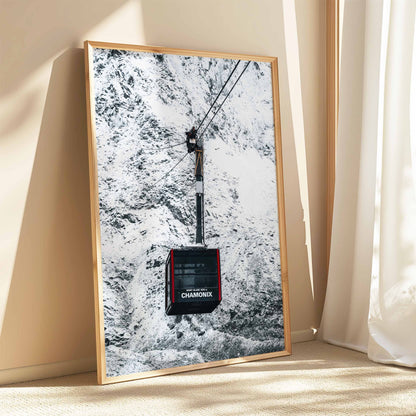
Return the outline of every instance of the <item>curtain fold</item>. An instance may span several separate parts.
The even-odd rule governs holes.
[[[365,1],[345,0],[340,82],[339,122],[333,228],[327,292],[320,333],[322,339],[335,344],[367,352],[370,358],[376,361],[416,367],[416,153],[415,120],[416,116],[415,21],[416,2],[401,0],[371,0]]]

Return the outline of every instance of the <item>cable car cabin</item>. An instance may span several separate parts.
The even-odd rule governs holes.
[[[175,249],[171,250],[166,261],[165,274],[165,299],[166,315],[172,315],[208,313],[213,311],[221,301],[221,281],[219,249],[191,248],[189,249]]]

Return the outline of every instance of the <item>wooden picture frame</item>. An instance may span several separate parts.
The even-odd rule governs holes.
[[[277,58],[261,56],[242,55],[236,54],[231,54],[212,52],[205,52],[189,50],[173,49],[159,47],[141,46],[121,44],[87,41],[85,43],[85,62],[86,78],[87,112],[88,129],[89,145],[89,167],[90,189],[91,222],[92,239],[93,253],[93,264],[94,284],[95,306],[95,316],[96,338],[97,366],[98,383],[105,384],[137,379],[151,377],[168,374],[188,371],[232,364],[256,360],[265,359],[287,355],[291,353],[290,329],[289,312],[288,284],[287,260],[286,251],[286,239],[285,220],[284,201],[283,178],[283,168],[282,161],[281,140],[280,118],[279,101],[278,74],[278,67]],[[133,112],[137,110],[141,106],[137,102],[142,103],[142,99],[135,98],[137,103],[135,105],[130,97],[129,99],[131,100],[126,104],[124,103],[120,104],[120,108],[123,110],[115,110],[114,103],[107,106],[106,102],[105,94],[124,94],[121,92],[113,92],[114,88],[107,86],[101,90],[100,94],[97,93],[98,89],[96,85],[98,82],[96,78],[99,78],[99,71],[124,71],[119,69],[121,64],[117,66],[109,57],[116,56],[117,59],[124,59],[124,57],[128,55],[133,60],[142,56],[144,56],[147,60],[150,57],[163,61],[167,59],[171,59],[177,63],[181,63],[182,67],[187,68],[188,66],[187,59],[191,62],[189,65],[199,65],[198,68],[202,71],[205,67],[202,66],[206,64],[210,67],[212,63],[213,66],[217,65],[216,68],[220,68],[220,62],[223,67],[232,68],[231,64],[237,61],[248,66],[252,61],[251,67],[256,64],[257,75],[261,81],[263,76],[270,77],[271,81],[270,92],[270,103],[272,110],[270,115],[272,122],[271,133],[274,137],[274,141],[271,146],[275,148],[270,150],[270,144],[262,148],[261,152],[266,154],[268,162],[273,161],[273,155],[274,159],[275,168],[273,168],[275,174],[275,178],[272,178],[270,183],[276,183],[272,192],[276,195],[277,200],[277,204],[273,202],[276,206],[276,211],[278,218],[278,220],[276,225],[278,237],[271,233],[269,234],[274,236],[269,238],[276,239],[278,245],[277,249],[266,244],[268,246],[262,249],[263,251],[267,249],[271,256],[273,256],[269,259],[270,264],[267,270],[275,268],[276,270],[276,276],[273,274],[266,278],[265,276],[261,275],[256,282],[257,286],[252,286],[257,288],[259,284],[261,285],[263,281],[262,279],[269,280],[263,284],[266,284],[274,290],[270,289],[270,293],[275,293],[276,290],[279,290],[279,296],[282,296],[279,300],[280,310],[279,321],[283,328],[279,327],[281,330],[280,334],[281,337],[279,345],[283,345],[281,349],[274,351],[256,354],[251,354],[243,356],[235,356],[224,359],[215,360],[202,362],[196,362],[192,364],[192,360],[201,361],[201,359],[193,356],[189,359],[186,355],[187,350],[185,350],[184,359],[183,357],[184,362],[191,361],[191,363],[187,365],[177,365],[165,368],[149,369],[138,371],[129,371],[127,360],[134,363],[134,359],[126,359],[126,364],[123,360],[124,367],[117,367],[118,371],[121,371],[120,368],[123,368],[123,374],[114,373],[117,370],[110,369],[106,361],[106,335],[104,327],[105,325],[105,315],[104,310],[107,305],[105,305],[104,292],[103,293],[106,284],[108,287],[108,280],[105,280],[106,276],[103,276],[103,260],[105,264],[111,264],[108,260],[109,256],[108,255],[109,250],[108,247],[112,249],[116,246],[113,240],[109,239],[106,236],[103,244],[102,227],[106,230],[108,229],[108,223],[105,221],[125,221],[125,217],[121,220],[119,217],[115,218],[118,214],[117,213],[117,208],[112,207],[109,209],[110,214],[109,215],[104,206],[107,200],[106,201],[100,200],[99,191],[102,198],[101,191],[103,194],[107,192],[107,188],[104,189],[104,184],[111,181],[112,178],[108,175],[111,175],[105,170],[109,166],[113,166],[115,162],[114,163],[114,158],[117,158],[118,153],[116,152],[121,152],[120,148],[123,146],[119,141],[116,145],[112,140],[117,136],[117,140],[119,140],[119,132],[115,133],[111,130],[111,126],[105,125],[101,121],[96,119],[105,117],[101,115],[97,116],[97,111],[101,111],[104,105],[104,111],[105,115],[111,112],[110,118],[114,116],[114,111],[128,111]],[[200,144],[194,145],[190,144],[192,141],[192,135],[191,130],[186,133],[186,145],[190,154],[190,157],[192,157],[192,152],[195,152],[195,174],[197,174],[198,166],[197,159],[198,155],[197,152],[199,148]],[[165,295],[166,302],[171,301],[171,297],[175,294],[178,289],[173,286],[173,282],[167,283],[170,275],[166,272],[165,292],[168,290],[168,284],[172,285],[171,290],[173,293],[173,295]],[[181,314],[174,317],[176,318],[172,318],[166,315],[166,319],[172,319],[169,321],[169,325],[175,325],[176,320],[182,319],[183,315],[180,315],[184,312],[178,312]],[[146,88],[146,78],[142,72],[145,67],[144,63],[142,69],[137,69],[136,73],[141,73],[139,76],[141,81]],[[156,262],[154,260],[154,264],[149,266],[150,270],[160,270],[160,273],[162,273],[162,265],[159,265],[160,261]],[[194,316],[199,317],[203,316],[205,320],[205,317],[209,314],[200,315],[192,315],[188,320],[186,324],[188,325],[193,325]],[[262,317],[261,319],[254,314],[254,316],[245,318],[247,322],[252,322],[249,320],[259,319],[262,321],[266,322],[268,318]],[[279,322],[275,322],[275,315],[276,311],[270,311],[270,316],[274,318],[270,321],[269,325],[273,325],[277,326]],[[145,189],[150,189],[153,193],[157,183],[157,182],[163,179],[163,177],[159,178],[154,178],[158,180],[151,183],[154,186],[149,186]],[[280,263],[278,264],[273,263],[274,257],[279,249],[280,251]],[[218,271],[216,268],[218,275],[218,285],[221,285],[221,280],[223,276],[220,279],[220,266],[219,253],[218,256]],[[110,348],[119,348],[119,350],[124,351],[123,349],[125,344],[121,344],[123,347],[115,346],[107,338],[107,344],[110,344]],[[100,164],[100,158],[104,153],[107,155],[106,164],[102,163]],[[220,73],[218,69],[216,73],[216,79],[221,79],[225,78],[225,75]],[[274,305],[273,301],[274,302],[278,301],[270,296],[265,300],[271,304],[269,305]],[[173,279],[173,270],[177,273],[176,269],[173,265],[169,266],[167,261],[166,268],[171,266],[170,273],[172,273],[172,281]],[[135,281],[136,277],[131,274],[129,274],[126,281]],[[104,61],[96,62],[94,68],[94,52],[98,56],[97,60],[100,59],[104,59]],[[108,271],[109,267],[112,271],[112,273],[117,273],[113,270],[120,270],[115,266],[110,266],[106,266]],[[133,79],[136,75],[132,74],[133,78],[127,78],[130,80],[132,85],[137,82],[137,78]],[[264,343],[266,341],[258,341],[258,344],[261,345],[260,350],[266,348]],[[121,125],[123,125],[125,119],[117,114],[117,120],[120,120]],[[226,259],[221,258],[221,270],[224,265],[227,266]],[[125,330],[128,332],[130,328],[139,328],[141,325],[136,325],[133,327],[131,322],[129,327]],[[153,85],[163,89],[163,85],[161,88],[158,80],[153,80],[154,84]],[[196,213],[197,229],[197,243],[198,241],[198,220],[199,222],[198,212]],[[270,75],[265,71],[261,63],[266,64],[265,68],[270,68]],[[169,134],[169,125],[167,128],[165,125],[166,138],[170,138]],[[259,305],[259,314],[264,312],[267,308],[262,309],[264,305]],[[239,94],[244,97],[245,90],[240,89],[240,92],[235,92],[235,94]],[[107,69],[106,65],[102,62],[111,62],[111,68]],[[226,88],[224,90],[224,94],[230,93],[231,83],[228,87],[228,93]],[[275,288],[273,279],[279,282],[278,289]],[[200,296],[199,292],[195,292],[196,289],[192,289],[194,292],[189,292],[188,291],[188,296],[192,296],[189,293],[194,293]],[[118,337],[130,337],[130,334],[123,333]],[[117,72],[115,72],[108,75],[110,78],[114,76],[118,77]],[[218,91],[220,85],[212,86],[213,90]],[[243,72],[243,65],[240,65],[240,78]],[[136,340],[136,344],[134,344],[133,341],[129,341],[129,346],[138,345]],[[154,144],[150,142],[150,144],[147,144],[148,148],[152,149]],[[270,347],[266,347],[268,348],[272,348],[274,340],[272,339],[268,345],[270,344]],[[221,286],[219,288],[219,301],[221,301]],[[197,186],[197,204],[198,202],[198,195],[201,195],[198,190],[198,183]],[[223,283],[223,292],[226,288],[224,290],[224,284],[228,283],[226,277]],[[152,104],[157,107],[163,105],[160,103]],[[117,290],[126,290],[124,285],[122,289],[117,286]],[[252,292],[253,299],[259,294]],[[150,169],[146,166],[154,166],[149,163],[145,166],[145,169]],[[161,366],[160,362],[164,362],[162,357],[162,361],[158,358],[159,367]],[[159,323],[155,322],[154,321],[155,328],[159,326]],[[214,107],[213,111],[221,111],[216,107]],[[112,334],[113,338],[111,339],[118,339],[116,335]],[[186,332],[185,335],[181,334],[181,339],[187,336]],[[242,132],[242,137],[246,137],[246,133]],[[133,152],[137,155],[137,148],[135,148]],[[107,176],[103,180],[103,171]],[[133,264],[134,273],[136,273],[138,269],[134,269],[135,266]],[[149,108],[147,107],[143,111],[144,113],[151,110],[145,110]],[[270,123],[265,127],[263,128],[265,129],[270,127]],[[176,337],[178,338],[181,333],[177,332]],[[185,131],[183,131],[183,139],[185,139]],[[101,204],[101,219],[100,216],[100,202]],[[266,267],[261,264],[258,268]],[[147,75],[154,77],[154,73]],[[217,106],[220,104],[222,97],[218,102]],[[159,146],[159,139],[155,139]],[[123,224],[118,224],[117,226],[123,227]],[[234,78],[235,84],[239,81]],[[195,57],[195,63],[191,63],[194,61],[192,57]],[[243,349],[243,351],[247,351],[248,347]],[[131,88],[126,88],[126,91],[131,90]],[[259,242],[260,246],[264,246],[265,245]],[[237,68],[238,63],[237,62],[234,69]],[[177,92],[177,94],[180,94],[180,88]],[[97,102],[97,96],[99,96],[98,105]],[[97,133],[97,121],[99,129]],[[127,243],[122,247],[128,247]],[[124,269],[121,273],[127,273]],[[134,313],[129,309],[128,313]],[[205,335],[205,333],[201,335],[202,339]],[[158,297],[159,306],[161,301]],[[228,80],[232,79],[230,74]],[[126,95],[131,97],[127,91]],[[239,229],[235,230],[235,232],[238,233]],[[136,351],[132,351],[136,354],[135,357],[137,357]],[[238,71],[236,71],[236,78],[238,74]],[[252,74],[252,72],[247,72],[247,74]],[[200,140],[198,135],[193,137],[198,137],[198,140]],[[123,152],[126,152],[125,148],[123,148]],[[111,158],[109,155],[108,151],[111,153]],[[136,219],[130,219],[132,221],[136,221]],[[124,338],[122,342],[127,342]],[[174,152],[174,150],[169,150],[170,152]],[[100,172],[100,178],[99,175],[99,169],[101,169]],[[141,213],[140,212],[140,207],[137,212]],[[218,311],[220,308],[219,306],[216,310]],[[237,319],[238,322],[244,322]],[[160,323],[163,326],[166,323]],[[131,329],[133,332],[137,329]],[[205,60],[205,58],[209,58],[209,60]],[[192,77],[192,73],[190,73],[190,77]],[[123,78],[127,75],[123,74]],[[223,86],[227,85],[227,81]],[[175,182],[171,186],[175,186]],[[234,197],[238,199],[238,195]],[[104,253],[103,251],[103,247],[105,247]],[[182,325],[182,321],[180,321],[180,325]],[[168,145],[171,142],[167,141]],[[186,289],[186,290],[191,291],[191,289]],[[214,312],[219,314],[221,312]],[[252,348],[254,350],[258,347]],[[165,195],[166,191],[162,194]],[[173,255],[173,250],[171,250],[172,254]],[[148,63],[146,60],[146,66]],[[108,102],[111,102],[110,98]],[[182,143],[178,143],[178,147],[179,145]],[[134,154],[132,157],[136,157]],[[169,170],[166,167],[165,170]],[[128,217],[126,221],[129,221]],[[118,278],[116,275],[116,281]],[[267,283],[271,281],[273,283]],[[235,322],[233,320],[229,322]],[[162,350],[162,354],[163,356],[163,348]],[[189,350],[189,353],[193,352]],[[107,350],[107,354],[111,354],[108,352]],[[173,257],[172,258],[172,264],[173,262]],[[106,309],[108,312],[109,308]],[[121,140],[123,140],[124,135]],[[259,160],[264,160],[260,158]],[[160,288],[160,283],[158,287]],[[179,316],[182,318],[177,318]],[[203,321],[205,326],[205,321]],[[131,365],[135,368],[133,364]],[[213,128],[213,125],[210,126]],[[263,159],[266,160],[266,157]],[[159,163],[162,165],[162,162]],[[229,73],[229,69],[227,73]],[[121,167],[122,165],[120,161]],[[169,168],[171,167],[169,164]],[[198,177],[196,180],[198,181]],[[131,189],[129,192],[131,193]],[[251,255],[254,253],[250,253]],[[125,260],[126,262],[129,260]],[[106,273],[109,275],[110,273]],[[265,289],[267,293],[267,289]],[[157,295],[163,296],[159,294]],[[157,316],[161,316],[160,314]],[[105,139],[104,141],[103,136]]]
[[[327,201],[327,225],[326,248],[327,265],[326,271],[328,276],[330,255],[333,217],[335,185],[336,157],[338,126],[339,94],[340,58],[340,5],[339,0],[326,0],[326,71],[327,75],[326,84],[327,118],[327,193],[326,197]]]

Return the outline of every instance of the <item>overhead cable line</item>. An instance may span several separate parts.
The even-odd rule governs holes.
[[[240,74],[236,81],[234,83],[232,87],[218,108],[201,134],[200,134],[199,138],[200,140],[207,129],[214,118],[222,107],[224,103],[233,90],[236,85],[247,68],[251,61],[248,61],[243,70]]]
[[[235,65],[232,71],[225,82],[214,101],[211,105],[209,109],[205,115],[203,119],[196,130],[196,132],[198,132],[209,113],[217,101],[225,87],[234,73],[238,66],[240,62],[240,60],[238,60],[238,61]]]
[[[161,148],[156,149],[158,150],[164,150],[172,148],[178,146],[185,144],[186,144],[186,141],[176,144],[173,144],[173,145]]]
[[[185,158],[188,154],[189,153],[185,153],[185,155],[164,175],[152,185],[155,186],[157,184],[169,175],[169,173],[173,171]]]
[[[248,61],[244,68],[236,80],[220,105],[199,137],[200,140],[203,135],[229,96],[233,90],[247,68],[251,61]],[[239,60],[234,67],[232,71],[221,89],[213,103],[201,122],[196,131],[200,128],[214,105],[232,76],[241,60]],[[190,153],[186,153],[175,165],[158,180],[154,183],[153,187],[154,186],[167,177],[185,158]],[[167,149],[187,143],[186,141],[181,143],[179,143],[165,148],[161,148],[157,150]]]

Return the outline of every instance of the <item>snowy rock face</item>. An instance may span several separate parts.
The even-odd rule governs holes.
[[[100,49],[93,51],[93,69],[95,104],[102,259],[106,367],[107,377],[283,350],[284,344],[277,201],[271,67],[269,63],[251,62],[210,124],[209,121],[243,70],[247,62],[240,62],[218,101],[200,129],[199,134],[208,126],[202,138],[204,149],[205,241],[208,248],[219,248],[221,254],[222,302],[212,313],[176,316],[166,316],[165,311],[165,261],[170,249],[195,245],[196,216],[195,199],[195,153],[187,154],[185,132],[200,123],[238,61],[232,60]]]

